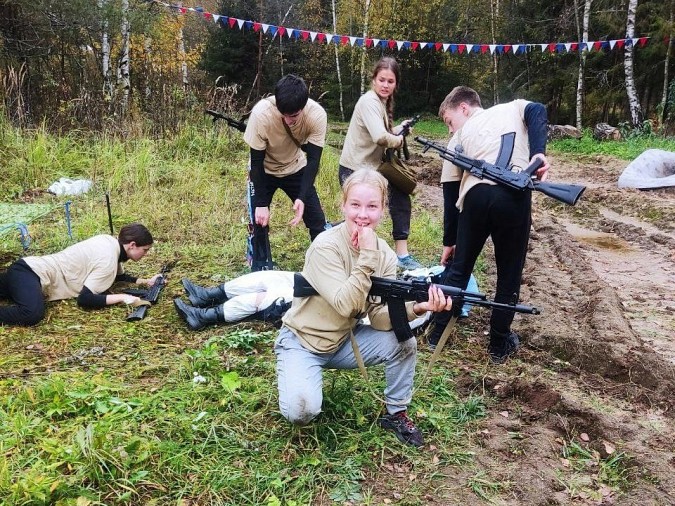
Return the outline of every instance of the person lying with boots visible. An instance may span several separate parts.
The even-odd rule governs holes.
[[[293,272],[268,270],[253,272],[237,277],[221,285],[205,288],[194,284],[186,278],[181,281],[191,305],[186,304],[179,298],[174,299],[174,305],[179,315],[187,324],[190,329],[197,331],[214,324],[238,322],[248,318],[260,320],[276,324],[290,306],[293,295]]]

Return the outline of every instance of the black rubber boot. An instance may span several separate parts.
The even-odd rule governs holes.
[[[221,323],[225,322],[222,303],[214,307],[204,308],[199,308],[191,306],[185,303],[179,298],[174,298],[174,305],[179,315],[187,324],[190,329],[195,331],[200,330],[209,325]]]
[[[194,284],[186,278],[182,278],[182,283],[186,293],[192,305],[196,307],[209,307],[224,303],[228,300],[224,287],[224,284],[209,288],[205,288]]]

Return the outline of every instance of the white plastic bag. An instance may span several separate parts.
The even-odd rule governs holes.
[[[93,183],[91,180],[85,179],[78,179],[60,178],[58,181],[53,183],[48,189],[48,190],[56,195],[76,195],[88,192]]]

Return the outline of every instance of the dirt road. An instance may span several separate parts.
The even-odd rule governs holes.
[[[467,374],[457,380],[463,392],[485,393],[494,402],[472,448],[476,453],[477,466],[472,470],[445,468],[446,484],[428,498],[430,503],[455,504],[486,504],[465,484],[478,474],[496,504],[586,504],[663,505],[675,503],[675,189],[646,191],[618,189],[615,183],[627,162],[601,157],[553,156],[551,180],[586,184],[587,190],[578,205],[572,208],[536,193],[533,230],[520,300],[543,309],[540,317],[517,317],[513,327],[523,336],[523,346],[517,358],[500,367],[487,365],[484,352],[487,315],[479,311],[464,339],[457,336],[447,353],[447,360],[464,363]],[[442,199],[440,189],[433,184],[421,187],[418,198],[423,205],[438,207]],[[432,158],[423,157],[414,162],[424,180],[439,181]],[[487,264],[494,269],[489,244]],[[495,272],[489,272],[489,283],[494,281]]]

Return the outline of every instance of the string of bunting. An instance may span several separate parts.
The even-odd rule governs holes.
[[[432,50],[457,54],[468,54],[472,53],[485,54],[522,54],[540,48],[542,52],[557,53],[566,53],[584,51],[607,51],[631,46],[636,47],[644,47],[649,41],[649,37],[628,38],[609,40],[581,42],[555,42],[531,44],[520,43],[506,44],[482,44],[406,41],[390,39],[367,38],[327,33],[262,23],[257,21],[246,20],[205,11],[202,7],[185,7],[156,0],[145,0],[150,3],[161,5],[181,14],[196,13],[224,28],[254,31],[280,38],[286,36],[290,39],[309,41],[316,43],[343,45],[371,48],[379,47],[400,50]],[[665,38],[666,44],[671,43],[670,38]]]

